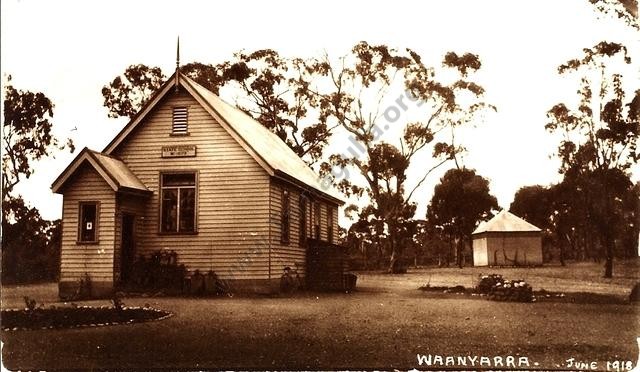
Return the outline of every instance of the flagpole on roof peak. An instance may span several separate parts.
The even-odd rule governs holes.
[[[177,39],[177,43],[176,64],[176,69],[179,69],[180,61],[180,40],[178,35]]]
[[[179,36],[178,34],[177,41],[176,58],[176,62],[175,81],[175,85],[176,89],[178,89],[179,83],[179,77],[180,57],[180,47]]]

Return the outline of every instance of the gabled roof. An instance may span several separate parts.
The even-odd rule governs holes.
[[[58,193],[64,185],[82,164],[86,163],[93,167],[96,171],[115,192],[119,191],[145,193],[152,193],[146,187],[131,171],[122,161],[111,156],[96,152],[85,147],[76,157],[54,182],[51,187],[53,192]]]
[[[181,73],[176,71],[131,121],[104,149],[104,153],[111,154],[141,122],[171,89],[177,85],[181,86],[195,98],[214,118],[270,175],[311,188],[317,192],[335,202],[343,204],[342,196],[333,187],[323,185],[319,176],[294,152],[277,136],[251,117],[234,106],[224,101],[207,89]]]
[[[542,230],[537,227],[517,216],[505,210],[503,210],[487,222],[482,222],[472,234],[478,234],[486,232],[539,232]]]

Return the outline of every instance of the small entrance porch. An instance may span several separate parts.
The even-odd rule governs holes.
[[[146,206],[148,199],[145,195],[138,195],[127,193],[122,193],[117,196],[116,213],[116,239],[114,253],[114,269],[113,273],[114,279],[115,289],[124,289],[130,284],[135,275],[133,274],[135,260],[141,254],[142,247],[140,243],[140,234],[144,221]]]

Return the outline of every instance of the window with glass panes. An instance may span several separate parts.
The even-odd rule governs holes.
[[[98,225],[98,207],[99,203],[95,200],[90,202],[81,202],[79,205],[79,216],[78,220],[79,224],[78,229],[78,242],[89,243],[94,243],[98,241],[98,231],[97,233]]]
[[[281,218],[281,242],[284,244],[288,244],[290,239],[290,195],[288,190],[283,189],[282,193]]]
[[[320,232],[321,224],[321,204],[317,202],[315,203],[314,204],[314,230],[313,234],[315,239],[320,240],[321,230]]]
[[[327,205],[327,235],[328,233],[327,240],[328,242],[333,243],[333,209],[331,206]]]
[[[164,233],[192,233],[196,231],[196,196],[197,192],[196,181],[196,172],[188,173],[174,173],[161,175],[161,221],[160,231]]]
[[[299,201],[299,218],[300,222],[299,229],[299,238],[300,244],[306,243],[307,235],[307,203],[308,199],[305,195],[301,195]]]

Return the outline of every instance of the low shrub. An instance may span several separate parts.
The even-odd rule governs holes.
[[[79,286],[76,293],[73,297],[75,300],[87,299],[91,298],[92,294],[92,282],[91,278],[89,274],[85,272],[79,281]]]
[[[467,292],[465,287],[461,285],[457,285],[457,286],[450,287],[444,292],[449,293],[465,293]]]
[[[460,285],[452,286],[453,287],[447,286],[431,286],[430,284],[426,284],[426,285],[419,287],[420,290],[430,292],[454,293],[459,293],[464,294],[468,292],[466,288],[464,286]]]
[[[37,307],[37,301],[27,296],[24,296],[23,299],[25,303],[25,309],[28,311],[34,311]]]
[[[122,293],[118,292],[116,292],[112,297],[111,301],[112,301],[113,308],[117,310],[118,311],[122,311],[125,307],[125,305],[122,299]]]
[[[141,254],[134,262],[133,265],[131,282],[128,285],[129,289],[146,291],[153,290],[162,290],[170,292],[179,293],[183,291],[183,283],[186,273],[185,266],[177,264],[177,253],[174,251],[159,250],[152,253],[148,258]]]
[[[280,290],[284,293],[289,293],[297,291],[301,286],[301,280],[296,268],[292,270],[289,266],[285,267],[280,279]]]
[[[229,289],[222,280],[219,279],[217,275],[213,270],[209,270],[206,274],[202,274],[197,268],[192,274],[186,276],[186,282],[184,288],[184,293],[197,296],[210,295],[214,295],[218,296],[229,293]]]

